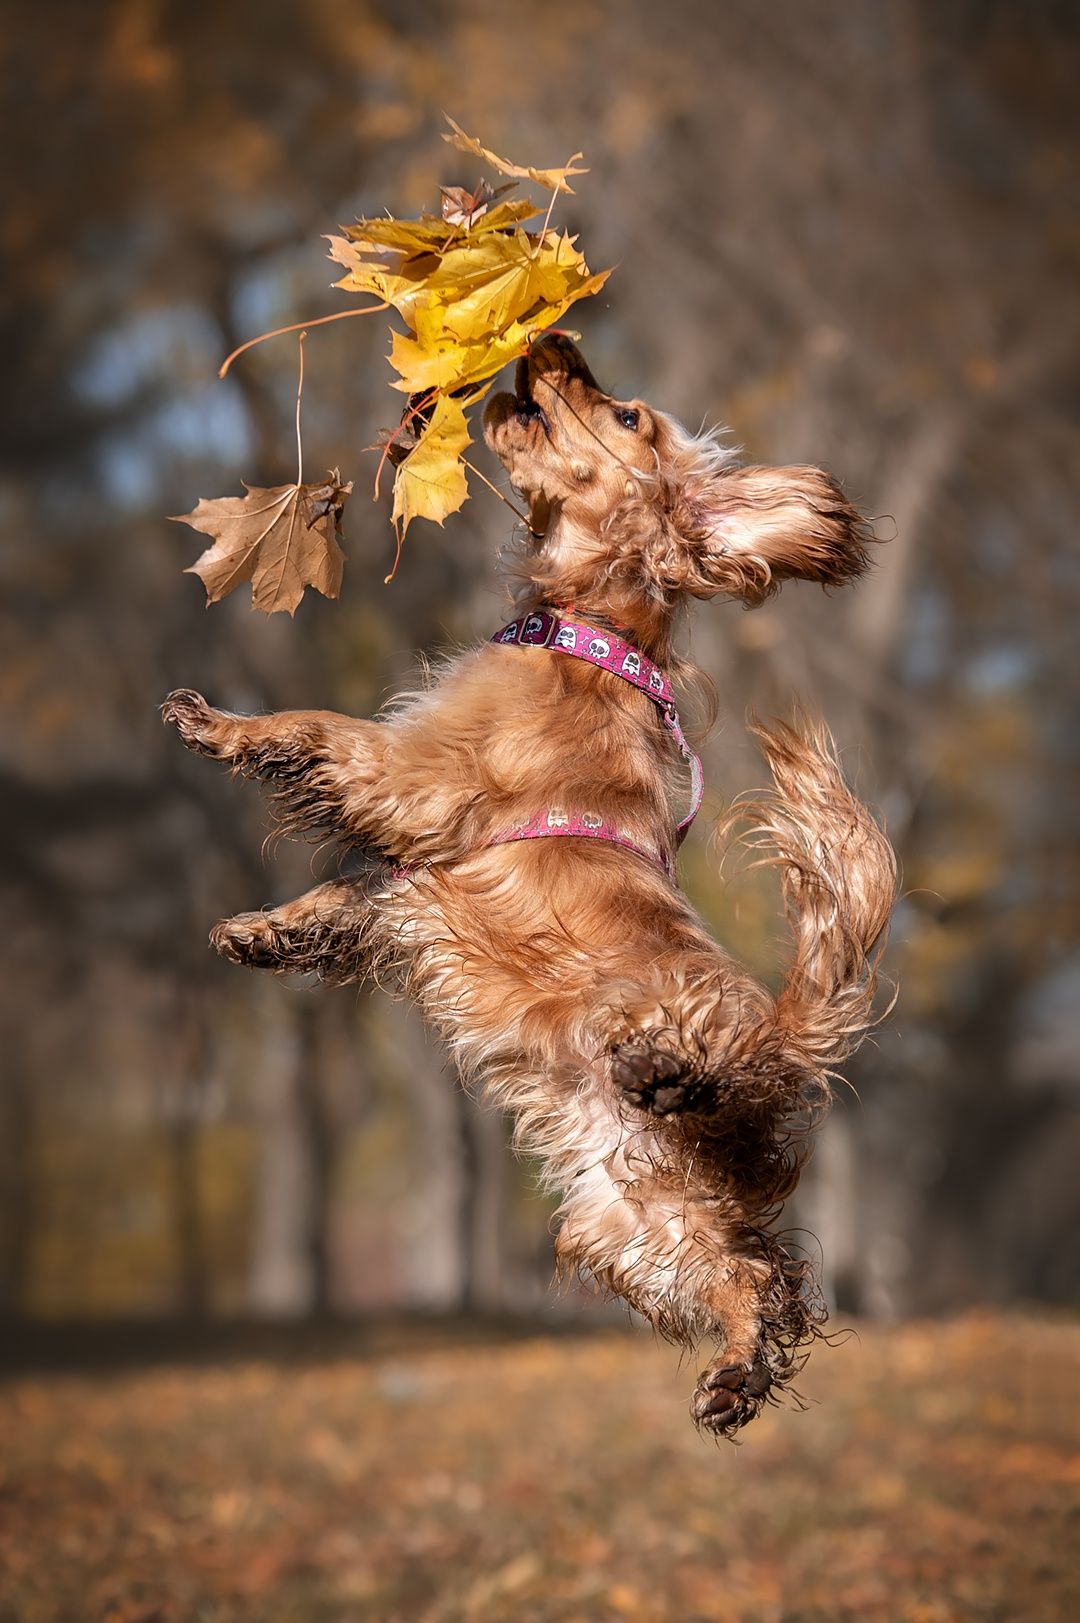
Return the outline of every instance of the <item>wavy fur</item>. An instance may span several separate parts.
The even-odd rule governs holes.
[[[539,841],[489,846],[493,833],[545,805],[595,806],[643,844],[669,845],[686,785],[649,700],[605,671],[543,651],[489,646],[461,653],[372,723],[313,711],[244,718],[217,711],[189,690],[170,695],[163,712],[188,745],[268,784],[283,829],[383,852],[384,865],[316,889],[285,907],[221,922],[213,943],[234,961],[348,982],[369,976],[416,998],[454,1056],[466,1084],[484,1088],[514,1115],[517,1143],[540,1159],[547,1183],[562,1195],[558,1261],[622,1297],[673,1340],[717,1344],[691,1401],[696,1422],[729,1437],[791,1380],[822,1317],[807,1263],[790,1252],[774,1228],[782,1202],[796,1184],[808,1133],[829,1102],[829,1073],[858,1043],[872,1019],[874,952],[894,900],[895,872],[889,844],[846,785],[823,728],[758,727],[774,789],[739,812],[751,844],[782,872],[795,955],[781,994],[775,998],[714,943],[684,895],[645,860],[599,842]],[[530,505],[530,529],[506,558],[519,611],[550,600],[622,629],[654,659],[671,664],[675,618],[686,599],[726,593],[753,605],[791,576],[836,586],[867,564],[867,531],[834,482],[818,470],[742,468],[714,434],[694,437],[641,402],[617,403],[600,390],[572,344],[549,336],[522,365],[516,395],[496,396],[486,411],[487,440]]]

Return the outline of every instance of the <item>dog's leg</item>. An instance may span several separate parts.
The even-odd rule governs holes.
[[[716,1222],[714,1213],[709,1228],[725,1259],[709,1278],[701,1277],[698,1284],[701,1299],[713,1315],[718,1350],[700,1374],[690,1403],[691,1416],[701,1428],[728,1437],[758,1414],[769,1397],[782,1392],[805,1362],[805,1350],[825,1316],[809,1280],[809,1263],[792,1257],[773,1234],[732,1213],[727,1224]]]
[[[210,942],[223,957],[247,967],[267,968],[279,973],[311,973],[336,986],[364,980],[370,968],[372,953],[372,928],[377,914],[378,873],[321,884],[293,901],[276,908],[241,914],[218,923],[211,933]]]
[[[625,1300],[667,1336],[687,1345],[713,1339],[719,1348],[699,1378],[690,1408],[697,1425],[718,1435],[730,1436],[758,1414],[771,1391],[782,1387],[798,1366],[797,1348],[813,1334],[813,1312],[802,1291],[803,1268],[791,1260],[774,1237],[753,1225],[735,1194],[724,1191],[724,1180],[714,1166],[696,1166],[693,1144],[667,1142],[665,1128],[632,1130],[598,1093],[585,1092],[577,1097],[579,1170],[568,1181],[556,1251],[562,1267],[584,1271]],[[566,1140],[569,1126],[562,1115],[559,1128]]]
[[[236,772],[262,780],[273,787],[275,811],[283,831],[318,836],[351,835],[360,841],[377,839],[382,808],[379,787],[388,729],[380,724],[341,716],[330,712],[299,711],[247,717],[216,710],[197,692],[178,690],[169,695],[162,708],[163,721],[176,727],[187,748],[225,763]]]
[[[651,986],[619,1012],[614,1040],[609,1044],[612,1081],[622,1098],[637,1109],[661,1117],[685,1115],[707,1117],[744,1115],[777,1118],[800,1110],[815,1096],[815,1069],[796,1052],[777,1021],[775,1005],[768,993],[721,954],[695,951],[668,963],[662,984]]]

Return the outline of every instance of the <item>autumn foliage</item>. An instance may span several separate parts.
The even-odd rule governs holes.
[[[322,1351],[309,1334],[307,1356],[15,1380],[0,1393],[0,1564],[7,1616],[25,1623],[102,1619],[115,1623],[696,1623],[1060,1623],[1079,1614],[1080,1579],[1070,1553],[1076,1470],[1068,1373],[1080,1348],[1080,1330],[1072,1323],[978,1315],[946,1323],[862,1327],[807,1371],[804,1414],[769,1409],[747,1448],[704,1446],[669,1403],[676,1355],[647,1339],[618,1333],[486,1343],[430,1328],[343,1333]]]
[[[556,324],[574,303],[601,290],[610,271],[591,272],[573,237],[551,226],[552,207],[560,193],[572,193],[571,179],[584,173],[575,154],[563,168],[543,169],[513,164],[484,147],[451,119],[446,141],[513,179],[497,188],[481,178],[472,191],[452,184],[441,188],[441,212],[414,219],[364,218],[330,238],[330,257],[345,270],[336,287],[377,301],[321,320],[395,310],[407,329],[393,334],[389,363],[397,376],[391,385],[408,396],[398,427],[383,432],[375,492],[386,460],[395,467],[392,515],[399,550],[414,518],[441,524],[468,499],[469,412],[482,400],[499,370],[525,353],[536,334]],[[335,471],[320,485],[303,484],[300,446],[296,482],[272,488],[248,488],[247,496],[204,499],[181,519],[214,539],[191,569],[205,584],[209,602],[216,602],[246,580],[251,582],[254,609],[294,613],[308,585],[333,599],[340,593],[344,559],[339,543],[341,512],[352,487]],[[505,197],[523,178],[552,192],[551,204],[538,231],[524,228],[542,212],[533,202]],[[297,401],[297,441],[303,373],[301,346],[301,386]],[[248,344],[226,361],[223,372]]]

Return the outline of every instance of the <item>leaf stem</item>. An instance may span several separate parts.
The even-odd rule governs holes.
[[[556,199],[559,194],[553,191],[548,207],[541,230],[539,234],[538,248],[543,245],[543,241],[549,227]]]
[[[298,466],[296,482],[298,488],[303,484],[303,457],[301,427],[301,405],[304,382],[304,343],[307,336],[307,329],[300,331],[298,340],[299,352],[299,369],[295,419]]]
[[[226,359],[219,368],[218,378],[224,378],[235,360],[249,349],[265,341],[307,328],[311,328],[344,319],[376,313],[389,309],[390,305],[387,300],[376,305],[340,311],[318,318],[285,326],[259,335],[238,346]]]
[[[500,491],[496,485],[491,481],[463,455],[460,459],[463,465],[473,474],[523,521],[527,526],[531,528],[528,515],[522,511]]]
[[[384,586],[391,584],[396,575],[402,554],[404,535],[397,524],[394,528],[396,546],[395,557],[391,571],[384,578]]]
[[[549,227],[556,200],[560,194],[560,188],[556,187],[552,193],[542,227],[536,240],[537,244],[536,251],[532,257],[538,258],[546,234]],[[569,159],[566,167],[569,168],[580,154]]]

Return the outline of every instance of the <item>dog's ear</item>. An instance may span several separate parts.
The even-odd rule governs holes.
[[[699,483],[688,481],[680,527],[687,542],[686,577],[682,589],[701,599],[724,593],[755,607],[778,589],[783,580],[794,578],[808,579],[829,587],[843,584],[860,576],[869,563],[868,543],[873,539],[871,528],[848,501],[836,482],[822,470],[811,466],[755,467],[719,469]]]

